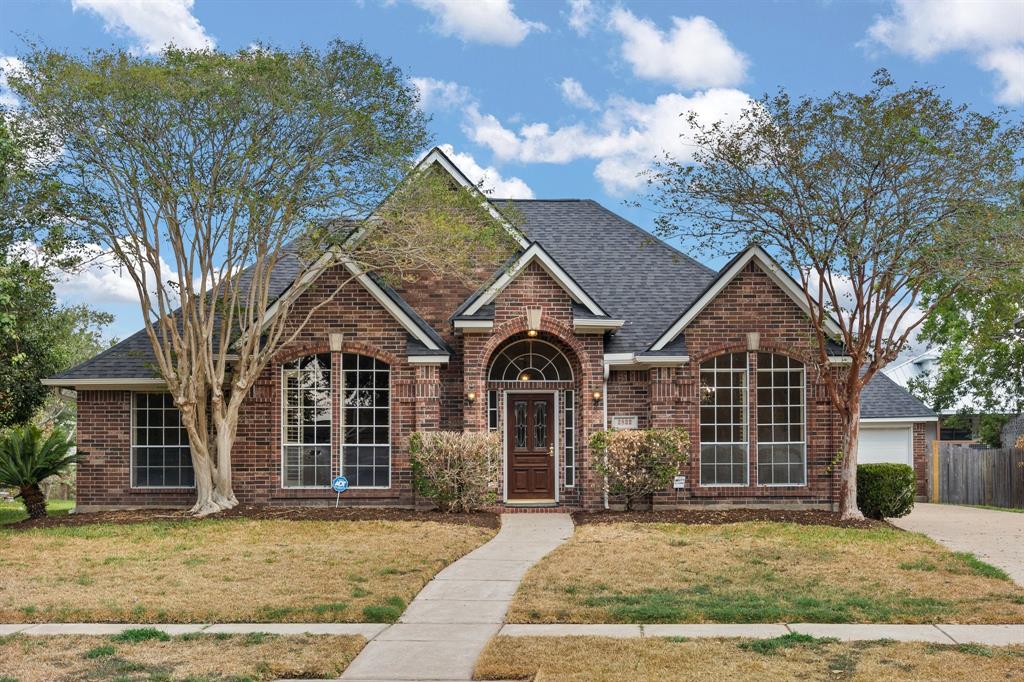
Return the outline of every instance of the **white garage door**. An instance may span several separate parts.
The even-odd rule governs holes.
[[[870,427],[862,425],[860,432],[859,447],[857,462],[861,464],[870,463],[896,463],[912,465],[912,428],[908,426],[890,427]]]

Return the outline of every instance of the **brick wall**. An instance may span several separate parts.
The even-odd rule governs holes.
[[[916,495],[921,500],[927,500],[929,483],[928,479],[929,461],[931,454],[926,441],[926,429],[930,427],[935,428],[932,424],[924,422],[915,422],[913,426],[912,446],[914,467],[917,486]]]
[[[656,506],[717,503],[833,504],[838,490],[838,475],[829,468],[837,446],[838,424],[812,356],[813,342],[807,320],[797,305],[752,263],[687,327],[686,346],[691,362],[684,367],[611,372],[606,389],[603,380],[603,335],[576,335],[572,329],[571,299],[536,262],[528,267],[496,298],[494,328],[486,332],[454,336],[447,319],[468,294],[470,288],[424,280],[407,288],[403,295],[451,344],[456,353],[448,367],[416,367],[405,362],[406,332],[358,283],[348,283],[332,302],[318,310],[300,336],[268,367],[250,391],[241,416],[234,456],[235,491],[242,502],[258,504],[333,503],[334,493],[328,490],[301,490],[281,488],[281,363],[307,354],[329,352],[329,332],[344,333],[344,352],[374,356],[390,364],[392,395],[392,487],[385,490],[351,490],[342,497],[349,504],[414,504],[407,448],[408,437],[415,429],[487,429],[487,389],[544,388],[575,390],[577,485],[559,490],[563,503],[597,509],[603,505],[603,482],[593,470],[587,441],[593,430],[604,428],[604,413],[638,416],[638,427],[680,425],[688,429],[693,439],[692,461],[686,465],[687,489],[657,494]],[[756,410],[750,409],[750,485],[739,488],[700,488],[699,478],[698,370],[701,361],[724,352],[747,351],[747,332],[760,332],[761,349],[790,355],[806,362],[808,485],[788,488],[758,486],[756,467]],[[84,505],[186,504],[191,501],[191,491],[139,491],[130,489],[130,393],[123,391],[84,391],[79,394],[79,445],[88,456],[79,468],[79,502]],[[485,374],[492,358],[503,345],[525,337],[527,307],[543,308],[539,338],[560,347],[571,363],[574,377],[570,385],[547,386],[533,382],[522,386],[490,383]],[[336,289],[347,275],[339,269],[326,272],[298,301],[293,314],[297,320]],[[335,369],[334,443],[341,440],[341,371]],[[757,354],[749,354],[750,401],[753,405]],[[463,398],[470,390],[480,397],[471,404]],[[332,365],[340,369],[341,354],[334,354]],[[599,400],[592,398],[594,391],[608,393]],[[918,432],[915,426],[915,459],[918,455]],[[924,457],[923,426],[919,446]]]

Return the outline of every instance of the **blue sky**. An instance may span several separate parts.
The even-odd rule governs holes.
[[[532,2],[434,0],[341,2],[228,2],[216,0],[84,0],[41,2],[0,0],[0,60],[18,55],[27,39],[70,50],[116,45],[151,53],[170,40],[181,46],[237,50],[259,40],[287,48],[303,43],[321,47],[334,38],[360,42],[397,63],[421,89],[437,144],[449,144],[457,162],[469,173],[483,175],[498,195],[593,198],[648,228],[653,221],[649,211],[624,206],[641,188],[636,176],[661,149],[685,156],[679,112],[693,108],[708,118],[732,116],[749,99],[782,86],[794,94],[823,95],[837,89],[866,90],[875,69],[886,66],[901,85],[917,80],[942,85],[949,96],[980,110],[1024,105],[1024,3],[1019,0],[960,2],[659,2],[587,0]],[[66,301],[86,301],[118,315],[110,334],[122,338],[139,326],[131,285],[115,272],[94,270],[65,283],[59,291]]]

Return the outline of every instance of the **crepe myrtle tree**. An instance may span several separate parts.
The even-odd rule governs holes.
[[[350,280],[345,281],[310,309],[290,314],[310,279],[301,277],[282,294],[273,288],[272,274],[285,258],[299,257],[309,269],[345,264],[353,274],[368,273],[406,280],[425,274],[466,277],[471,254],[505,252],[510,238],[478,193],[453,187],[439,174],[421,172],[405,183],[411,159],[427,142],[426,122],[414,89],[394,65],[357,44],[335,41],[322,51],[306,47],[289,52],[262,45],[235,53],[168,49],[153,59],[118,50],[74,54],[33,47],[23,58],[24,68],[8,79],[24,103],[23,111],[51,134],[62,153],[51,165],[48,180],[59,183],[67,200],[64,221],[110,253],[135,284],[157,371],[165,381],[189,434],[197,493],[193,514],[205,515],[237,505],[231,478],[231,458],[241,404],[262,370]]]
[[[819,369],[842,422],[840,510],[844,518],[861,517],[855,500],[861,390],[880,369],[894,359],[933,309],[970,283],[995,279],[1019,264],[1021,237],[1019,209],[1006,221],[1006,212],[1019,204],[1022,125],[1003,111],[982,115],[950,101],[935,87],[917,84],[900,90],[885,70],[875,73],[872,88],[864,93],[836,92],[828,96],[795,98],[783,91],[752,103],[734,122],[703,123],[693,114],[687,115],[693,150],[692,163],[666,155],[648,174],[660,237],[685,237],[706,253],[726,254],[756,242],[771,253],[801,282],[810,317]],[[842,345],[848,364],[829,369],[829,327]]]

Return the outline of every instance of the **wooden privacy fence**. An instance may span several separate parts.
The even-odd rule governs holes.
[[[930,478],[930,501],[939,503],[984,505],[1013,508],[1024,508],[1024,449],[1011,448],[993,449],[981,449],[935,441],[933,445]]]

